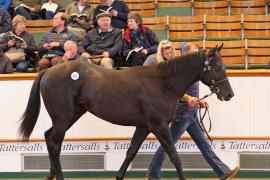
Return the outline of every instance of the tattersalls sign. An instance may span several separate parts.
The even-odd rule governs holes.
[[[130,145],[130,141],[124,140],[109,140],[107,141],[64,141],[62,145],[62,152],[67,153],[93,152],[125,152]],[[243,152],[247,151],[252,152],[270,152],[270,140],[215,140],[212,142],[208,142],[214,151],[233,152]],[[11,142],[2,142],[0,145],[0,154],[29,153],[47,153],[46,143],[44,142],[17,143]],[[196,145],[192,140],[179,140],[175,145],[176,150],[179,152],[200,152]],[[159,142],[156,140],[146,140],[141,146],[139,152],[155,152],[159,146]]]

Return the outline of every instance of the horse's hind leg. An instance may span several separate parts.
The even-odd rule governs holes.
[[[51,133],[52,129],[52,127],[46,131],[44,135],[45,137],[47,147],[50,160],[50,161],[52,165],[53,160],[54,161],[51,157],[53,156],[49,154],[53,154],[51,152],[51,148],[48,147],[50,147],[49,144],[49,137]],[[51,180],[53,179],[55,175],[55,171],[56,171],[54,167],[53,169],[51,165],[50,171],[50,173],[46,178],[47,180]]]
[[[61,121],[58,117],[58,119],[52,119],[54,123],[53,122],[53,127],[52,127],[48,130],[45,133],[45,138],[47,146],[49,156],[51,165],[50,172],[46,179],[48,180],[52,180],[54,176],[56,176],[56,180],[64,180],[64,179],[60,162],[60,157],[61,147],[65,134],[65,133],[86,111],[84,110],[80,110],[78,111],[66,111],[65,113],[61,112],[62,116],[57,116],[61,117]],[[72,112],[77,112],[74,114],[70,113]]]
[[[140,128],[137,127],[135,131],[132,139],[128,151],[127,149],[126,157],[118,172],[117,171],[116,179],[119,180],[123,180],[125,174],[128,167],[130,163],[134,158],[138,151],[142,143],[145,139],[149,133],[148,129]]]
[[[171,161],[174,165],[176,169],[180,180],[186,180],[186,178],[183,171],[180,159],[176,150],[173,144],[170,132],[168,127],[165,127],[158,131],[155,131],[153,132],[163,147],[164,149],[167,153]]]
[[[61,180],[65,179],[63,177],[59,156],[60,156],[62,142],[64,138],[65,133],[66,132],[62,130],[58,131],[55,127],[51,127],[50,129],[45,132],[45,137],[46,143],[51,165],[50,172],[49,176],[47,176],[46,180],[52,180],[54,177],[55,175],[57,180]]]

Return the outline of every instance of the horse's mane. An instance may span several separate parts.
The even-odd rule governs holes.
[[[202,63],[202,60],[205,60],[206,57],[205,52],[204,50],[199,50],[201,51],[186,54],[181,56],[176,57],[169,61],[162,62],[158,64],[151,66],[147,67],[146,69],[147,69],[144,73],[144,75],[149,76],[156,76],[160,77],[165,78],[172,75],[173,74],[184,71],[189,71],[191,66],[198,65]]]

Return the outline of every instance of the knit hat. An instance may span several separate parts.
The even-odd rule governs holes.
[[[128,16],[128,19],[131,19],[135,20],[138,24],[142,24],[143,23],[141,15],[137,13],[133,14],[129,14]]]
[[[110,13],[104,12],[100,13],[96,16],[97,21],[100,17],[107,17],[111,18],[112,17]]]

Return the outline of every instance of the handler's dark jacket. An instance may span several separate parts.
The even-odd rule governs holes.
[[[107,32],[101,32],[99,28],[96,28],[88,32],[83,40],[80,45],[79,51],[80,55],[85,49],[90,55],[100,55],[104,52],[109,52],[110,56],[110,58],[113,58],[118,56],[121,50],[122,46],[122,31],[119,29],[111,27],[113,28]]]
[[[177,109],[176,107],[177,113],[197,113],[198,109],[198,106],[190,107],[186,102],[179,100],[179,102],[177,104]],[[194,83],[187,89],[186,94],[187,94],[194,97],[199,98],[199,82],[196,82]]]
[[[50,31],[45,34],[43,38],[39,47],[39,52],[40,56],[51,54],[57,55],[58,56],[62,56],[64,53],[64,43],[68,40],[74,41],[77,42],[79,41],[79,37],[74,33],[70,31],[65,27],[65,28],[62,32],[58,33],[54,27],[50,29]],[[51,42],[60,42],[60,46],[49,50],[45,49],[44,46],[45,43],[49,43]]]

